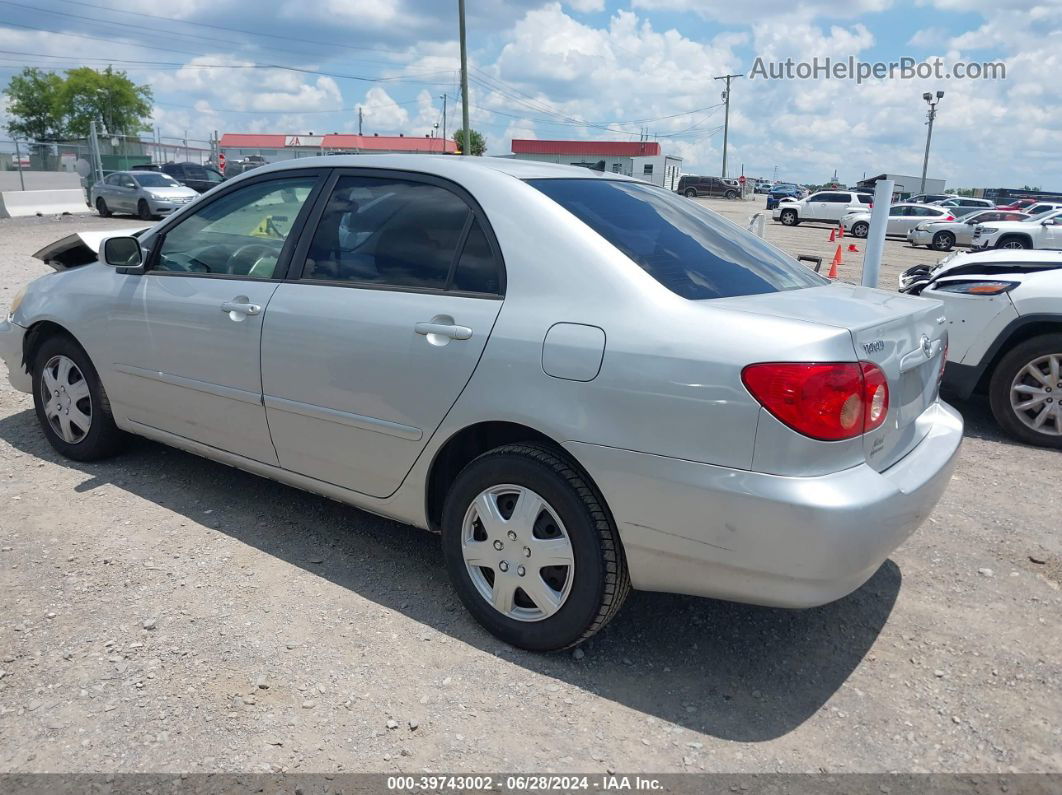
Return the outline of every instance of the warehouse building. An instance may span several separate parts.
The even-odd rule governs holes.
[[[869,178],[865,178],[857,183],[857,188],[864,188],[873,191],[877,182],[883,180],[894,180],[894,200],[899,201],[907,199],[911,196],[923,193],[928,194],[944,194],[946,180],[926,177],[924,191],[921,186],[921,176],[894,174],[882,174]]]
[[[220,137],[219,148],[229,162],[250,158],[270,163],[290,159],[328,154],[391,153],[456,154],[457,148],[454,141],[436,137],[419,137],[344,134],[307,135],[293,134],[260,134],[226,133]]]
[[[635,177],[672,190],[677,188],[682,162],[681,158],[662,154],[660,143],[653,141],[625,142],[611,141],[589,141],[513,139],[512,144],[512,156],[518,159],[532,160],[584,167],[605,172],[622,174]]]

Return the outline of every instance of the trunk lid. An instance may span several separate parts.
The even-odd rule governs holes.
[[[787,318],[847,329],[852,337],[854,360],[871,361],[885,372],[889,389],[889,411],[884,425],[862,437],[867,464],[881,472],[906,455],[930,429],[916,420],[937,400],[940,370],[945,354],[947,335],[942,304],[938,301],[845,284],[827,286],[726,299],[720,299],[731,309]]]

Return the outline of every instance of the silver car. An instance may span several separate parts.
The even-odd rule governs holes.
[[[553,650],[582,642],[616,614],[631,587],[790,607],[821,605],[857,589],[930,513],[948,483],[963,433],[960,416],[937,398],[947,341],[941,302],[830,282],[743,229],[681,196],[641,181],[572,167],[505,159],[387,155],[313,158],[265,166],[233,179],[139,236],[105,239],[100,261],[59,271],[31,282],[0,329],[0,350],[15,388],[32,393],[43,434],[60,453],[81,461],[118,452],[125,434],[137,434],[438,533],[454,588],[476,619],[497,636],[524,649]]]
[[[199,193],[193,189],[183,185],[167,174],[158,172],[137,170],[113,172],[92,186],[90,193],[90,204],[105,218],[115,212],[132,213],[145,220],[167,215],[198,198]]]
[[[957,246],[972,246],[974,228],[979,224],[996,221],[1021,221],[1029,218],[1028,214],[1019,211],[997,210],[996,209],[974,212],[952,221],[937,221],[921,222],[907,233],[907,241],[915,246],[922,245],[941,251],[948,251]]]
[[[950,209],[932,205],[908,202],[890,205],[886,228],[886,236],[906,236],[909,231],[920,223],[932,221],[954,221],[956,217]],[[846,231],[859,238],[866,238],[870,230],[871,212],[857,209],[849,212],[841,218],[841,224]]]

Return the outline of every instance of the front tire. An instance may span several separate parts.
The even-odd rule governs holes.
[[[730,190],[725,192],[724,198],[728,200],[733,200],[737,199],[738,195],[736,191]]]
[[[932,246],[935,250],[942,251],[949,251],[955,246],[955,236],[952,232],[942,231],[935,234],[932,240]]]
[[[853,224],[851,230],[852,235],[858,238],[867,238],[869,231],[869,224],[865,222],[858,222]]]
[[[145,221],[152,220],[153,217],[147,201],[143,199],[138,201],[137,208],[137,214],[140,219]]]
[[[1013,236],[1011,237],[1005,237],[998,243],[997,248],[1004,249],[1028,249],[1032,248],[1030,241],[1022,237]]]
[[[54,449],[67,458],[80,461],[93,461],[111,456],[119,450],[125,438],[114,422],[108,399],[91,360],[80,346],[68,336],[55,336],[43,341],[34,356],[32,381],[35,411],[45,436]]]
[[[792,209],[788,209],[781,211],[779,219],[782,224],[788,226],[795,226],[799,224],[799,219],[796,211]]]
[[[1015,438],[1028,444],[1047,447],[1062,448],[1062,366],[1062,332],[1035,337],[1020,344],[1002,358],[993,372],[989,388],[990,403],[993,414],[1003,430]]]
[[[631,587],[619,536],[599,494],[564,456],[549,447],[531,444],[512,444],[492,450],[471,461],[457,477],[445,501],[442,520],[442,542],[447,569],[462,602],[477,621],[495,636],[517,647],[535,651],[552,651],[576,645],[600,630],[618,612]]]

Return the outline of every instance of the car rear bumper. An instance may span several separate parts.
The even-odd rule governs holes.
[[[25,370],[22,364],[23,348],[25,329],[9,320],[1,320],[0,325],[0,357],[6,365],[8,373],[8,380],[17,391],[32,393],[32,378]]]
[[[948,484],[962,439],[963,423],[959,413],[940,401],[922,415],[929,429],[919,444],[895,465],[880,473],[864,464],[822,477],[781,477],[580,443],[566,445],[597,482],[617,522],[634,588],[689,594],[771,606],[808,607],[824,604],[847,595],[868,580],[886,559],[929,515]]]

